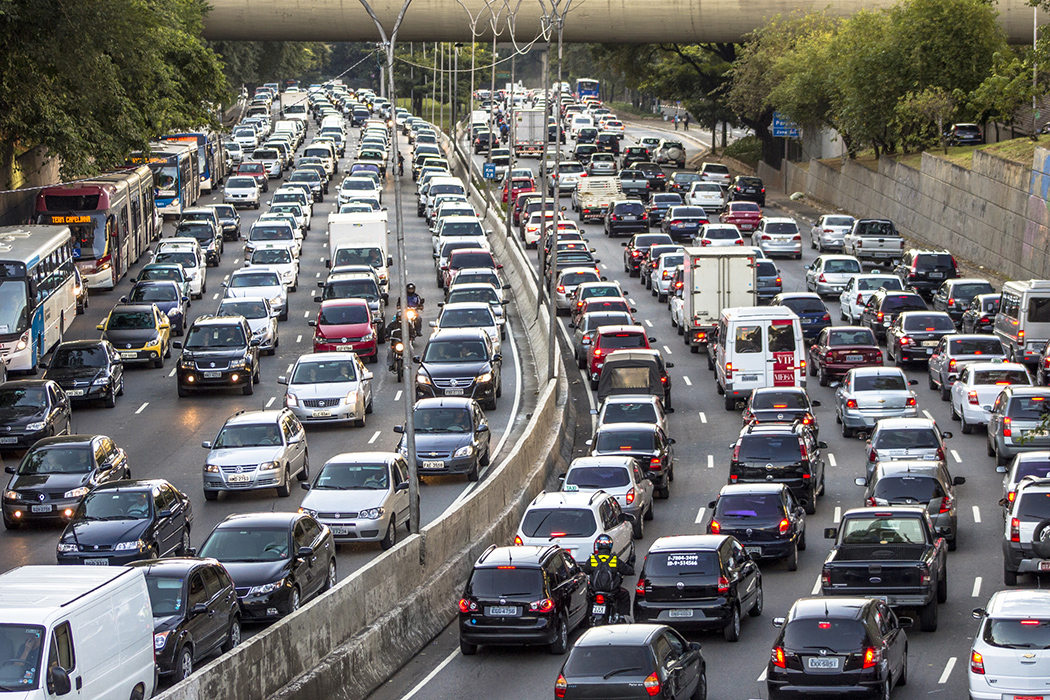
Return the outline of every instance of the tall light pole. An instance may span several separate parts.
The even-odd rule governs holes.
[[[418,533],[421,525],[420,510],[419,478],[416,456],[414,418],[415,376],[410,363],[404,363],[406,367],[406,388],[404,395],[406,459],[409,467],[410,528],[413,533]],[[359,0],[375,24],[386,51],[389,86],[389,99],[396,108],[396,97],[394,73],[394,54],[397,34],[411,1],[405,0],[389,36],[367,0]],[[405,249],[401,185],[401,176],[394,176],[395,221],[398,263],[398,276],[399,294],[407,287],[407,257]],[[406,314],[401,314],[401,326],[405,357],[411,358],[410,323]],[[390,160],[390,171],[397,174],[398,142],[398,132],[395,121],[392,133]]]

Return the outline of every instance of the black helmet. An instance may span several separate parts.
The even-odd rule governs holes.
[[[406,291],[409,295],[414,293],[416,288],[414,284],[410,283],[406,285]]]
[[[611,554],[613,547],[613,540],[608,534],[602,534],[596,538],[594,546],[594,552],[597,554]]]

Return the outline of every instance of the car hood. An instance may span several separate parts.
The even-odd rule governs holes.
[[[432,378],[436,379],[455,378],[459,378],[467,376],[476,376],[491,369],[488,362],[462,363],[456,363],[423,363],[420,368]]]
[[[62,536],[61,541],[66,542],[75,542],[82,547],[86,547],[98,545],[114,545],[118,542],[138,540],[152,521],[144,519],[135,520],[121,520],[105,521],[101,520],[87,521],[76,521],[69,524]]]
[[[81,380],[90,382],[97,378],[105,376],[105,369],[94,367],[70,367],[68,368],[50,368],[43,374],[43,379],[52,380],[58,383],[69,382],[75,380]]]
[[[270,320],[267,318],[254,318],[252,319],[246,319],[249,327],[253,334],[256,334],[265,330],[270,326]]]
[[[250,562],[222,561],[222,563],[230,575],[236,588],[241,589],[273,582],[287,575],[291,569],[291,559],[285,559],[276,561]]]
[[[110,341],[117,349],[125,348],[138,347],[153,339],[158,335],[159,331],[153,327],[148,329],[132,330],[108,330],[104,332],[103,339]]]
[[[453,451],[471,442],[472,437],[471,433],[427,433],[416,431],[415,442],[417,457],[431,451]]]
[[[372,328],[370,323],[360,323],[358,324],[342,324],[318,325],[317,330],[326,338],[333,338],[350,337],[359,338],[371,332]]]
[[[263,447],[243,447],[212,449],[207,458],[208,463],[221,466],[253,465],[276,460],[283,450],[283,446],[267,446]]]
[[[91,473],[79,473],[67,474],[40,474],[14,475],[9,483],[8,488],[12,490],[41,490],[51,492],[67,491],[86,485],[90,481]]]
[[[363,510],[384,506],[389,494],[389,489],[311,489],[307,494],[302,502],[302,507],[321,512],[336,512],[340,513],[359,512]]]
[[[10,426],[42,419],[46,416],[46,410],[42,407],[11,407],[7,408],[0,408],[0,425]]]
[[[154,616],[153,621],[155,634],[160,632],[169,631],[178,627],[182,622],[184,618],[182,615],[173,615],[169,616]]]
[[[359,383],[356,381],[348,382],[317,383],[309,384],[294,384],[288,386],[288,393],[292,393],[296,395],[299,400],[321,398],[342,399],[349,392],[359,388]]]

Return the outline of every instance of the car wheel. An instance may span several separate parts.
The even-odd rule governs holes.
[[[185,644],[178,651],[175,671],[174,676],[176,682],[184,680],[193,673],[193,653],[192,648],[189,644]]]
[[[724,628],[724,637],[727,642],[734,643],[739,640],[741,621],[739,606],[733,605],[730,620]]]
[[[928,388],[931,390],[938,390],[942,388],[938,385],[934,379],[932,369],[928,373]]]
[[[177,387],[177,393],[179,398],[187,397],[189,394],[189,390],[187,389],[180,383]]]
[[[724,398],[724,404],[725,410],[731,412],[736,410],[736,399],[734,396],[726,394]]]
[[[632,535],[634,539],[642,539],[644,536],[644,517],[639,517],[632,523]]]
[[[111,387],[107,393],[104,400],[104,405],[108,408],[114,408],[116,404],[115,395],[115,390]]]
[[[804,529],[798,540],[798,545],[797,547],[799,551],[804,551],[806,548],[806,534]]]
[[[1017,585],[1017,572],[1008,569],[1004,567],[1004,584],[1007,586],[1013,586]]]
[[[119,388],[117,391],[116,395],[119,397],[124,395],[124,389],[125,389],[123,376],[122,376],[120,381]]]
[[[963,434],[973,434],[973,425],[966,422],[965,418],[962,414],[954,413],[960,418],[958,418],[961,422],[961,429]]]
[[[995,452],[993,446],[991,442],[991,436],[990,432],[988,438],[986,441],[986,451],[988,456],[995,457]]]
[[[324,584],[321,590],[322,592],[326,592],[330,590],[335,586],[337,579],[337,569],[335,560],[334,558],[330,560]]]
[[[842,437],[847,438],[852,438],[854,435],[854,429],[850,428],[842,421],[840,417],[836,417],[841,424],[841,431]]]
[[[282,482],[276,487],[277,495],[283,498],[290,496],[290,482],[291,476],[286,465]]]
[[[705,669],[701,669],[697,686],[690,700],[707,700],[707,681]]]
[[[653,505],[651,502],[643,517],[645,520],[652,521],[654,518]]]
[[[748,613],[750,617],[758,617],[762,614],[764,606],[764,597],[763,588],[760,580],[757,594],[755,602]]]
[[[824,387],[828,386],[830,382],[830,378],[827,373],[825,367],[821,366],[818,371],[818,382],[820,386]]]
[[[5,517],[3,520],[5,529],[10,530],[16,530],[21,529],[22,523],[9,520]]]
[[[308,451],[304,455],[304,460],[302,468],[297,475],[297,479],[302,482],[305,482],[309,480],[310,476],[309,460]]]
[[[190,556],[191,543],[190,536],[190,532],[187,527],[183,532],[180,542],[178,551],[180,556]]]
[[[896,684],[898,687],[907,685],[908,675],[908,650],[907,645],[905,647],[901,671]]]
[[[793,546],[786,559],[786,566],[789,571],[796,571],[798,567],[798,550],[797,545]]]
[[[211,502],[217,501],[219,495],[218,491],[205,489],[204,494],[205,500]]]
[[[478,646],[477,644],[473,644],[460,640],[460,651],[463,656],[471,656],[476,654]]]
[[[253,395],[254,391],[254,378],[250,378],[249,381],[244,384],[242,388],[242,394],[248,396]]]
[[[564,618],[560,616],[557,619],[557,628],[555,634],[555,639],[550,645],[549,650],[552,655],[561,655],[565,654],[568,648],[568,626]]]
[[[920,609],[920,629],[924,632],[932,632],[936,631],[938,624],[938,605],[935,599]]]
[[[221,651],[225,653],[229,652],[240,644],[242,636],[240,618],[235,615],[230,624],[226,639],[221,646]]]
[[[288,606],[287,615],[295,612],[301,607],[301,593],[298,585],[296,583],[293,587],[290,600]]]

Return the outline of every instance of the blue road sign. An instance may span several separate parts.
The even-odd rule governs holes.
[[[772,124],[772,132],[774,137],[779,138],[800,138],[800,129],[794,124],[786,119],[779,113],[774,113]]]
[[[484,179],[489,180],[495,179],[495,163],[488,162],[483,164],[483,175]]]

